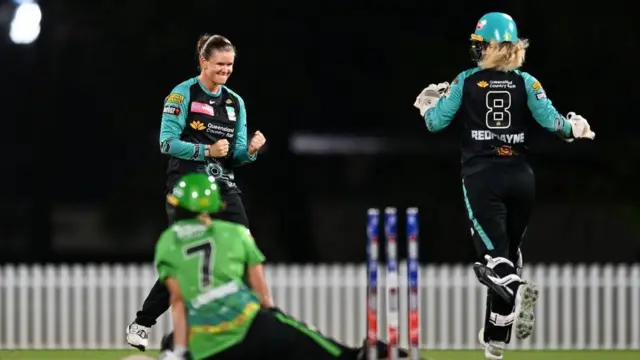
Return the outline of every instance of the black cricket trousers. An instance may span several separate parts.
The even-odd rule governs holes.
[[[339,344],[315,331],[311,330],[302,323],[282,313],[261,309],[254,320],[243,341],[205,360],[235,360],[239,359],[256,360],[288,359],[295,360],[356,360],[361,348],[352,348]]]
[[[156,324],[156,320],[170,307],[169,298],[169,293],[164,283],[157,280],[148,295],[144,302],[141,310],[137,312],[136,318],[135,322],[140,325],[150,327]],[[211,215],[215,218],[237,223],[249,227],[249,221],[239,193],[221,195],[225,205],[223,212]],[[175,209],[167,203],[166,208],[169,225],[180,219],[176,219]]]
[[[535,177],[533,171],[529,165],[525,163],[505,164],[494,165],[463,178],[463,190],[464,200],[469,219],[472,236],[479,260],[483,261],[484,255],[507,258],[515,263],[518,257],[517,252],[527,228],[533,209],[535,197]]]
[[[515,265],[518,259],[518,251],[527,228],[533,209],[535,197],[535,177],[533,171],[527,163],[493,165],[469,176],[463,178],[463,193],[470,223],[472,237],[477,251],[478,261],[484,263],[484,256],[489,255],[494,258],[499,257],[507,258]],[[488,288],[487,293],[484,332],[484,341],[492,340],[510,342],[511,326],[499,326],[491,321],[491,313],[507,316],[513,312],[513,305],[503,299],[493,291]],[[498,273],[499,277],[508,275]],[[516,272],[514,268],[508,271]]]

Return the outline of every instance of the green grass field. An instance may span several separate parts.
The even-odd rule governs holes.
[[[70,351],[62,350],[41,351],[21,350],[0,350],[0,360],[78,360],[82,359],[93,360],[119,360],[130,355],[139,355],[143,354],[148,356],[157,357],[157,352],[149,352],[141,353],[135,350],[127,350],[123,351],[81,350]],[[600,360],[604,359],[609,360],[636,360],[640,359],[640,351],[521,351],[515,350],[505,352],[505,360]],[[428,350],[423,352],[423,358],[427,360],[473,360],[484,359],[481,350],[467,351],[434,351]]]

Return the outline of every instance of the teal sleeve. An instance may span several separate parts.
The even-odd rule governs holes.
[[[256,160],[257,154],[250,155],[248,152],[247,133],[247,124],[246,120],[247,116],[246,109],[243,99],[237,94],[232,92],[238,100],[239,114],[235,128],[235,141],[233,149],[233,165],[239,166]]]
[[[531,75],[525,72],[520,73],[524,80],[527,96],[527,103],[533,117],[542,127],[551,132],[557,133],[560,137],[567,138],[571,138],[571,127],[569,123],[555,108],[547,97],[546,93],[537,79]]]
[[[183,131],[185,126],[188,112],[189,96],[189,87],[185,84],[180,84],[165,99],[159,139],[161,153],[167,155],[186,160],[190,160],[205,161],[205,145],[187,142],[180,140]]]
[[[424,117],[427,127],[430,132],[438,132],[446,128],[453,120],[462,102],[463,94],[463,88],[465,73],[463,72],[457,76],[450,86],[449,92],[439,99],[434,107],[431,108],[426,111]]]

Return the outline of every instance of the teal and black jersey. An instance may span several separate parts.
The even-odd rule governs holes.
[[[452,83],[449,90],[437,103],[435,107],[427,110],[424,117],[429,131],[436,132],[448,126],[454,118],[463,123],[461,147],[463,176],[469,175],[495,163],[524,162],[528,151],[528,127],[532,116],[543,128],[564,138],[571,137],[571,127],[567,120],[555,109],[539,82],[529,74],[518,70],[506,72],[473,68],[460,73]]]
[[[169,155],[168,170],[167,191],[171,191],[178,179],[186,173],[195,172],[205,173],[214,176],[223,193],[235,193],[239,191],[234,179],[233,167],[254,161],[256,157],[248,154],[246,115],[245,105],[241,97],[223,85],[215,94],[206,89],[196,77],[177,85],[165,99],[159,141],[162,154]],[[205,157],[205,146],[226,138],[230,145],[229,154],[224,158]]]

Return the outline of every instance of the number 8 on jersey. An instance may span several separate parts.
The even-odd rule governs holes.
[[[508,129],[511,125],[511,113],[508,111],[511,106],[511,94],[507,91],[489,91],[486,95],[486,106],[488,110],[486,113],[486,125],[488,129]]]

